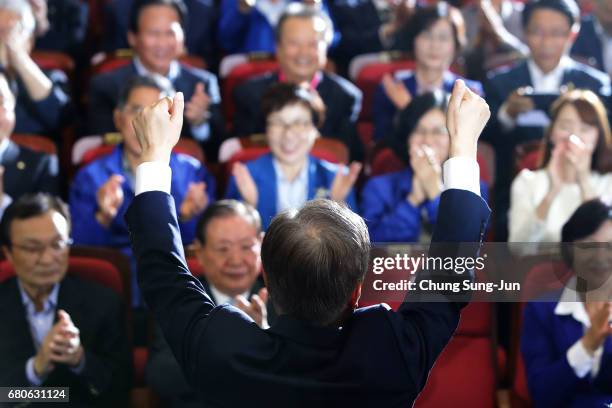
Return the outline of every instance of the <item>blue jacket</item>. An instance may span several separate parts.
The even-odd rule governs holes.
[[[123,145],[119,145],[112,153],[93,162],[79,171],[75,177],[70,188],[69,199],[72,221],[73,221],[72,234],[76,244],[125,248],[129,247],[129,237],[124,215],[134,197],[134,187],[127,177],[123,167]],[[197,160],[189,156],[181,154],[172,154],[170,161],[170,166],[172,170],[172,188],[171,192],[178,209],[184,200],[189,184],[204,181],[210,202],[214,201],[215,180]],[[112,174],[118,174],[125,177],[123,188],[124,200],[116,216],[108,229],[103,228],[95,218],[97,207],[96,193]],[[188,222],[180,224],[182,238],[186,245],[194,240],[197,217]]]
[[[262,219],[262,223],[264,230],[268,227],[273,217],[278,213],[277,206],[277,195],[276,172],[273,163],[273,157],[271,153],[268,153],[255,160],[250,161],[246,165],[258,189],[258,194],[259,198],[257,208]],[[307,199],[322,198],[326,198],[328,191],[322,191],[322,189],[327,190],[331,187],[339,166],[309,155],[308,182],[308,190]],[[229,180],[228,186],[225,197],[240,200],[242,199],[233,176]],[[354,191],[351,191],[347,197],[346,202],[349,207],[356,210],[356,204]]]
[[[529,390],[536,407],[569,407],[584,408],[589,407],[598,408],[608,406],[612,401],[612,340],[609,336],[604,343],[604,350],[598,375],[592,380],[589,373],[584,379],[578,378],[568,362],[566,355],[567,350],[583,336],[583,325],[569,315],[561,316],[553,313],[557,305],[556,301],[538,301],[528,303],[525,309],[521,342],[521,349],[526,369]],[[559,299],[560,293],[553,298]]]
[[[596,68],[601,71],[605,71],[603,61],[603,49],[601,41],[595,30],[595,17],[592,15],[587,15],[582,18],[580,30],[575,42],[571,50],[571,55],[584,60]]]
[[[412,170],[408,168],[404,170],[371,178],[364,187],[361,193],[361,213],[368,227],[371,241],[376,242],[417,242],[420,235],[422,223],[422,214],[424,210],[431,226],[436,225],[439,203],[439,196],[433,200],[428,200],[416,208],[405,199],[412,189]],[[488,189],[487,184],[481,181],[481,195],[486,202],[488,198]]]
[[[289,315],[281,315],[269,330],[262,330],[243,312],[228,304],[216,306],[199,281],[188,272],[181,242],[177,233],[174,203],[170,196],[161,192],[147,192],[135,198],[127,214],[134,254],[138,263],[138,281],[145,299],[161,328],[189,383],[199,390],[203,403],[214,406],[293,407],[410,407],[426,383],[430,370],[457,327],[464,302],[404,302],[396,313],[384,304],[355,310],[342,329],[315,326]],[[440,199],[440,221],[436,226],[431,242],[473,242],[475,248],[460,252],[462,256],[475,256],[490,212],[485,202],[473,193],[452,189],[444,192]],[[313,296],[305,287],[304,296]],[[448,255],[459,256],[458,250]]]
[[[393,121],[397,110],[395,106],[386,94],[381,82],[377,88],[374,95],[373,106],[374,128],[374,136],[376,140],[382,140],[393,132]],[[444,74],[443,85],[443,90],[450,93],[454,85],[456,79],[463,79],[468,87],[480,95],[484,96],[483,88],[480,82],[465,79],[449,71]],[[400,79],[413,97],[417,95],[417,85],[416,78],[413,71],[408,71],[396,73],[396,78]]]
[[[275,53],[275,27],[272,27],[267,19],[257,8],[253,8],[248,14],[241,13],[238,8],[238,0],[221,0],[220,13],[217,38],[221,48],[228,53],[247,53],[258,52]],[[324,13],[331,17],[325,0],[322,4],[322,9]],[[332,47],[339,39],[339,34],[335,33]],[[290,2],[300,0],[288,0]]]

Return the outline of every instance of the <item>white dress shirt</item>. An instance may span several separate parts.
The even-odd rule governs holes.
[[[297,176],[291,181],[286,178],[281,169],[281,168],[276,159],[273,159],[273,164],[276,176],[277,193],[276,202],[278,213],[287,210],[300,208],[308,199],[308,184],[309,182],[308,171],[310,160],[307,158],[302,168]]]
[[[508,223],[509,227],[509,242],[559,242],[561,237],[561,228],[583,201],[581,190],[577,183],[564,184],[551,203],[545,219],[541,220],[536,214],[536,210],[550,189],[550,181],[546,168],[534,171],[524,169],[513,181],[511,189],[511,198]],[[612,194],[612,173],[600,174],[596,172],[591,172],[589,181],[596,195],[604,197]],[[522,255],[527,255],[538,250],[537,245],[532,245],[515,249]]]

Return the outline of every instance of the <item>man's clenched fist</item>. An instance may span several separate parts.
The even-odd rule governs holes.
[[[477,156],[477,145],[478,139],[490,116],[490,112],[489,107],[485,100],[467,88],[466,84],[461,80],[456,80],[448,106],[447,117],[447,126],[450,138],[450,157],[456,157],[461,156],[473,158],[475,161]]]
[[[184,98],[182,92],[177,92],[172,100],[168,97],[162,99],[152,106],[146,108],[134,119],[133,124],[135,132],[142,149],[142,153],[140,157],[140,163],[151,161],[161,161],[168,164],[172,150],[177,143],[180,136],[183,122]]]

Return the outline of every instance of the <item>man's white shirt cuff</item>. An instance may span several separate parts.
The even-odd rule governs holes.
[[[509,131],[513,129],[516,125],[515,119],[512,118],[507,112],[507,106],[505,102],[500,108],[498,112],[497,118],[500,123],[505,131]]]
[[[172,174],[170,166],[166,163],[162,162],[144,162],[137,166],[135,177],[135,195],[150,191],[161,191],[170,194],[171,188],[171,178]]]
[[[468,157],[463,157],[459,156],[448,159],[443,165],[443,177],[444,191],[450,189],[460,189],[469,191],[480,196],[480,173],[479,166],[476,160]]]

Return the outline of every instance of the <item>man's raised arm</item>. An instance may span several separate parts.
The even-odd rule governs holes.
[[[146,303],[152,310],[180,364],[189,372],[190,350],[189,343],[183,339],[199,339],[206,325],[198,324],[210,315],[215,305],[198,280],[191,275],[186,264],[176,213],[174,198],[170,195],[171,173],[169,162],[171,153],[179,138],[182,126],[184,102],[182,93],[178,92],[173,100],[166,97],[151,107],[147,107],[134,121],[134,128],[142,149],[141,160],[136,170],[135,197],[126,215],[134,255],[137,261],[139,285]]]
[[[463,256],[476,257],[490,213],[488,206],[480,196],[479,179],[479,168],[476,160],[477,154],[477,141],[490,115],[488,106],[483,99],[469,90],[462,81],[458,80],[455,84],[448,108],[447,117],[447,124],[450,140],[450,157],[443,166],[444,191],[441,195],[437,219],[428,256],[445,258]],[[408,366],[413,370],[412,377],[417,379],[419,388],[424,387],[428,374],[436,359],[450,339],[458,324],[461,310],[469,296],[465,294],[458,299],[452,299],[441,293],[420,293],[409,292],[404,303],[399,307],[396,328],[405,347]],[[459,279],[468,279],[469,275],[458,275],[453,271],[422,270],[418,273],[417,280],[455,281]],[[420,357],[414,360],[415,353]]]

